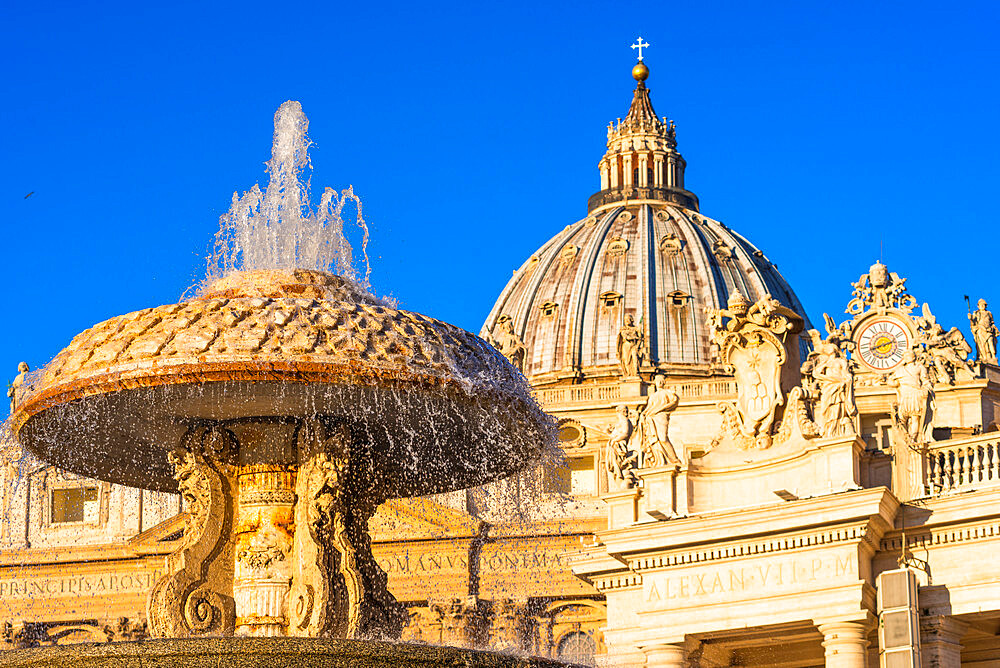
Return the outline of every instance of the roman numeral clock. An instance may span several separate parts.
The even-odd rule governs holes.
[[[911,347],[911,336],[909,328],[903,323],[889,315],[867,318],[855,331],[854,339],[856,343],[857,357],[870,369],[879,373],[886,373],[896,368],[901,363],[904,353]]]

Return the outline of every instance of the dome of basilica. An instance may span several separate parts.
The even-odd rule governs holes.
[[[801,303],[773,263],[755,245],[723,223],[700,214],[698,198],[684,187],[685,160],[678,154],[674,123],[655,115],[643,78],[636,77],[637,85],[627,117],[608,127],[608,150],[600,162],[601,190],[590,198],[588,216],[562,229],[517,269],[496,302],[482,329],[534,383],[611,374],[618,366],[616,346],[619,332],[630,322],[642,333],[641,372],[663,371],[669,375],[708,374],[713,361],[705,308],[721,309],[736,292],[752,303],[768,294],[806,318]]]

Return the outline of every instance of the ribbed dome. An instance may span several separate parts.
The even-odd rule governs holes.
[[[626,119],[608,125],[606,153],[599,162],[601,189],[588,200],[588,217],[569,226],[544,245],[518,270],[500,295],[481,332],[536,384],[617,373],[617,335],[630,316],[643,335],[640,372],[664,371],[671,375],[707,375],[715,373],[705,308],[724,308],[731,293],[737,291],[752,302],[768,294],[807,319],[802,305],[773,264],[756,247],[728,227],[699,213],[698,198],[684,186],[685,160],[678,151],[675,122],[656,116],[643,75],[638,81]]]
[[[803,306],[774,265],[751,242],[721,223],[693,211],[660,202],[647,202],[606,207],[564,229],[529,258],[514,274],[484,324],[483,333],[493,332],[498,323],[509,318],[525,347],[523,371],[530,378],[552,373],[558,376],[601,375],[601,368],[616,365],[616,335],[629,314],[645,335],[644,369],[659,368],[673,374],[685,372],[673,365],[707,365],[711,364],[710,336],[703,307],[724,308],[730,293],[736,290],[753,302],[767,293],[805,317]]]

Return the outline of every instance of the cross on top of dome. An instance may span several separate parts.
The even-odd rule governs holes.
[[[642,37],[638,37],[638,38],[636,43],[631,45],[631,49],[638,49],[638,61],[641,62],[643,61],[642,49],[650,46],[650,43],[644,43]]]

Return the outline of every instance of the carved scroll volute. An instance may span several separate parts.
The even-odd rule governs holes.
[[[147,616],[151,637],[187,637],[207,635],[232,635],[235,627],[235,606],[232,594],[233,572],[233,545],[231,540],[234,506],[234,481],[231,463],[238,443],[229,431],[221,428],[194,427],[186,433],[179,446],[167,456],[174,468],[179,490],[184,500],[187,514],[181,547],[166,558],[166,574],[155,584],[147,602]]]
[[[336,552],[326,547],[323,535],[325,505],[331,497],[327,490],[329,484],[337,485],[337,478],[346,466],[350,435],[345,426],[331,433],[319,419],[304,421],[297,434],[299,469],[296,485],[295,528],[294,540],[295,566],[289,601],[289,635],[316,637],[341,637],[347,628],[347,611],[346,594],[342,581],[337,575],[337,563]]]
[[[372,555],[370,541],[367,531],[368,522],[381,500],[359,482],[364,476],[354,475],[352,448],[356,446],[345,424],[326,425],[315,419],[305,422],[299,429],[297,444],[300,466],[296,487],[295,530],[296,570],[294,574],[289,607],[289,635],[352,638],[399,637],[405,618],[404,611],[386,587],[387,579]]]

